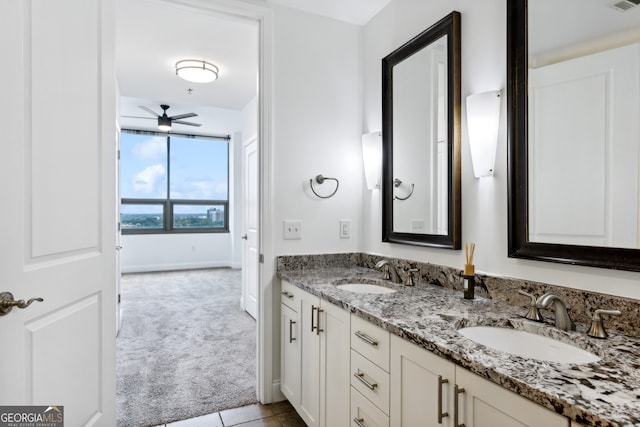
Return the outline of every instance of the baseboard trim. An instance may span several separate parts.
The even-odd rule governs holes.
[[[194,269],[213,268],[230,267],[229,262],[220,262],[187,263],[171,263],[138,265],[126,266],[121,266],[121,273],[138,273],[149,272],[170,271]]]
[[[287,399],[282,393],[280,389],[280,380],[274,380],[272,383],[272,402],[269,403],[274,403],[286,400]]]

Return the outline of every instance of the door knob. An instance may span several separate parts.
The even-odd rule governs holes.
[[[29,306],[35,301],[43,302],[43,298],[35,298],[29,299],[26,303],[24,300],[20,300],[16,301],[12,293],[8,292],[2,292],[0,295],[0,317],[9,313],[13,307],[17,307],[23,309]]]
[[[245,234],[246,235],[241,236],[242,239],[247,240],[248,238],[249,237]]]

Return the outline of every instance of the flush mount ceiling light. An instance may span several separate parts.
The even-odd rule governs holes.
[[[181,60],[176,63],[176,74],[183,79],[191,82],[200,83],[207,83],[215,81],[218,77],[218,67],[210,63],[203,60]]]

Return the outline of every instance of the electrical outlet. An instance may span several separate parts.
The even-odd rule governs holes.
[[[284,240],[297,240],[302,239],[302,220],[284,220]]]
[[[340,220],[340,238],[350,238],[351,236],[351,221],[349,220]]]
[[[425,231],[425,223],[424,219],[411,219],[410,222],[410,228],[412,233],[424,233]]]

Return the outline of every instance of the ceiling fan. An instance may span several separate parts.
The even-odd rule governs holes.
[[[164,105],[159,105],[163,110],[162,116],[149,108],[145,106],[138,106],[142,109],[152,115],[157,119],[158,128],[163,131],[167,131],[171,130],[173,122],[174,123],[198,127],[202,124],[192,122],[184,121],[182,119],[199,116],[195,113],[188,113],[171,116],[167,116],[167,111],[171,106],[162,104]],[[126,117],[148,119],[152,119],[149,117],[124,116]]]

